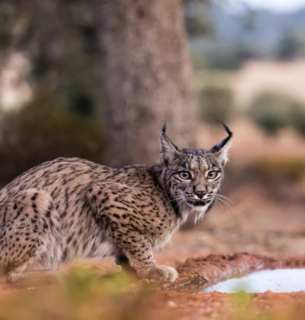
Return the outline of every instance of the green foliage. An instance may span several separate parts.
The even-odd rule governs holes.
[[[296,33],[294,32],[287,32],[283,37],[278,49],[278,58],[282,60],[287,61],[291,60],[299,55],[300,55],[304,52],[305,46],[305,40]]]
[[[135,281],[122,274],[106,278],[100,275],[92,268],[77,267],[72,269],[68,274],[62,274],[53,280],[52,285],[38,288],[34,287],[2,292],[0,296],[0,320],[7,320],[23,319],[28,320],[88,320],[102,320],[106,319],[117,320],[164,320],[188,318],[198,319],[213,318],[221,320],[280,320],[303,320],[304,310],[301,300],[302,296],[283,300],[283,295],[269,293],[260,296],[241,292],[224,296],[220,298],[220,294],[209,294],[199,300],[199,295],[193,299],[191,294],[175,292],[166,293],[154,290],[146,285]],[[206,313],[196,310],[195,314],[191,315],[191,308],[202,308],[201,305],[212,310]],[[177,302],[178,308],[170,309],[167,305],[172,298]]]
[[[268,93],[263,93],[256,97],[251,106],[250,111],[250,116],[256,124],[262,128],[267,132],[271,134],[275,133],[279,130],[285,127],[292,127],[305,136],[305,106],[301,103],[289,97],[279,94],[266,92]]]
[[[193,15],[186,15],[185,18],[185,22],[186,28],[188,35],[192,37],[196,37],[204,35],[210,32],[211,28],[209,23],[206,17],[202,16],[202,14],[195,14]]]
[[[287,126],[291,123],[290,114],[291,101],[287,97],[278,94],[270,93],[263,93],[254,100],[252,104],[250,113],[254,122],[269,133],[274,133],[283,127]]]
[[[68,275],[63,276],[61,279],[61,284],[66,296],[68,301],[73,304],[78,304],[84,302],[89,302],[96,290],[102,290],[106,292],[113,297],[121,295],[123,289],[127,288],[131,285],[134,280],[125,273],[113,274],[101,276],[95,269],[87,265],[83,264],[74,267],[70,270]],[[101,285],[104,288],[100,288]]]
[[[0,49],[4,48],[9,45],[10,39],[8,32],[12,27],[13,25],[13,19],[15,15],[14,8],[9,2],[7,3],[0,4]]]
[[[83,0],[58,1],[48,0],[26,0],[22,1],[8,1],[0,2],[0,53],[3,62],[13,52],[24,52],[30,63],[30,73],[24,76],[33,89],[34,100],[17,111],[2,115],[0,130],[0,164],[1,168],[0,181],[4,184],[22,172],[45,161],[60,157],[80,157],[101,163],[104,144],[103,129],[100,117],[102,113],[103,99],[103,92],[101,88],[101,70],[100,53],[97,46],[98,41],[92,4]]]
[[[303,180],[305,176],[305,160],[298,158],[281,158],[267,157],[259,159],[253,166],[253,169],[257,177],[269,184],[274,184],[293,183],[298,182]]]
[[[212,123],[218,123],[221,121],[226,122],[230,121],[233,117],[235,113],[236,109],[235,110],[234,95],[232,89],[226,86],[220,85],[209,84],[202,89],[200,93],[200,97],[201,115],[203,120]]]
[[[13,52],[18,51],[25,52],[30,61],[31,67],[28,77],[30,82],[36,87],[46,80],[57,89],[55,98],[61,107],[74,110],[79,113],[91,116],[100,106],[103,99],[101,87],[101,70],[100,53],[97,46],[98,42],[92,7],[91,3],[83,0],[63,1],[43,0],[43,6],[41,0],[25,0],[0,3],[0,50],[2,61]]]
[[[240,69],[245,59],[243,57],[238,48],[228,45],[224,45],[220,44],[213,47],[207,52],[205,54],[206,67],[210,69],[223,70],[233,70]]]
[[[106,278],[102,276],[92,268],[86,267],[75,267],[67,274],[54,279],[52,285],[42,288],[31,288],[31,290],[17,290],[9,295],[5,294],[0,296],[0,319],[7,320],[19,319],[34,320],[46,319],[49,320],[53,319],[62,320],[66,319],[91,320],[107,319],[118,320],[163,319],[162,315],[162,311],[154,309],[152,290],[148,290],[146,286],[137,284],[133,280],[122,274]]]
[[[301,135],[305,136],[305,106],[302,104],[298,102],[294,102],[294,103],[291,108],[291,121],[292,125]]]
[[[103,127],[100,120],[95,121],[81,117],[72,112],[60,107],[57,103],[53,93],[46,85],[38,90],[36,96],[31,103],[19,111],[6,114],[3,119],[0,132],[1,136],[0,147],[0,165],[2,169],[0,176],[1,182],[7,182],[19,174],[28,169],[45,161],[60,157],[79,157],[88,159],[97,162],[101,162],[102,153],[104,145],[103,131]]]

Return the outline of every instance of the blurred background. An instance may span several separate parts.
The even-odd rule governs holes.
[[[184,251],[190,255],[204,252],[245,251],[266,253],[303,254],[305,247],[305,67],[305,0],[214,0],[166,0],[102,0],[89,1],[81,0],[0,0],[0,186],[4,185],[24,171],[47,160],[62,156],[67,157],[76,156],[116,167],[136,163],[154,163],[159,161],[159,132],[166,118],[169,136],[180,147],[210,148],[226,136],[219,122],[224,121],[234,133],[234,142],[222,192],[227,198],[216,206],[199,227],[176,237],[177,245],[169,249],[174,254]],[[183,229],[187,230],[194,225],[190,221]]]

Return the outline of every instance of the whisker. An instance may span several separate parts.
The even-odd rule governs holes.
[[[230,208],[231,208],[230,204],[225,200],[221,198],[216,198],[217,200],[222,202],[222,203],[226,205]]]
[[[220,207],[223,211],[223,206],[221,202],[217,199],[215,199],[215,203],[220,206]]]
[[[227,199],[223,199],[216,196],[215,200],[216,198],[217,200],[222,202],[224,204],[233,212],[234,212],[234,210],[230,204],[225,200]]]
[[[225,199],[231,203],[232,203],[234,202],[230,199],[220,194],[215,195],[219,197],[220,197],[224,199]]]

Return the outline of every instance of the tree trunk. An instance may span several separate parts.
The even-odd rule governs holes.
[[[196,122],[197,102],[194,94],[192,70],[189,56],[181,2],[177,0],[95,0],[95,12],[97,21],[99,42],[102,54],[104,81],[104,87],[106,98],[105,114],[106,120],[106,148],[105,163],[117,167],[129,164],[140,163],[152,164],[159,161],[159,136],[163,124],[166,119],[169,135],[179,147],[196,147]]]

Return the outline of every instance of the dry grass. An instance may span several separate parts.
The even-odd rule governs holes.
[[[246,63],[242,69],[235,72],[225,71],[199,71],[196,75],[196,83],[198,88],[200,88],[206,83],[224,83],[231,86],[235,93],[239,104],[244,107],[248,106],[255,96],[266,91],[278,92],[295,98],[305,102],[305,92],[303,86],[303,81],[305,77],[305,61],[301,61],[289,62],[285,63],[272,61],[250,61]]]

